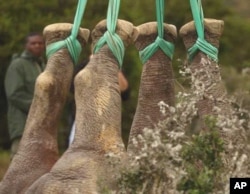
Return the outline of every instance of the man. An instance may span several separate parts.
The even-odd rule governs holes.
[[[31,103],[33,98],[35,83],[37,76],[43,71],[45,66],[42,57],[44,52],[45,46],[44,40],[41,34],[35,33],[31,33],[26,37],[25,42],[25,48],[23,52],[19,57],[15,57],[8,68],[5,79],[5,90],[7,98],[8,106],[8,128],[11,141],[11,159],[17,151],[19,143],[21,139],[24,129],[27,117]]]

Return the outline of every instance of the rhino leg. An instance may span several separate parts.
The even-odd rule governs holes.
[[[73,70],[73,64],[67,49],[62,49],[56,53],[49,59],[45,70],[38,78],[36,82],[33,102],[30,109],[23,136],[17,153],[13,159],[4,177],[0,187],[0,193],[24,193],[29,186],[36,180],[44,174],[48,172],[57,160],[58,158],[57,131],[57,127],[61,111],[67,96],[72,78]],[[44,30],[44,34],[47,45],[53,42],[65,39],[70,33],[72,25],[70,24],[55,24],[46,27]],[[85,44],[90,31],[81,29],[80,33],[81,39],[80,43]]]
[[[131,130],[130,134],[128,147],[128,151],[130,151],[130,146],[132,139],[136,137],[138,134],[142,134],[143,128],[152,128],[160,121],[164,120],[168,114],[162,114],[158,105],[159,102],[163,101],[170,106],[174,106],[175,101],[174,84],[174,78],[171,59],[159,48],[154,54],[143,66],[139,91],[138,103]],[[135,42],[135,45],[139,51],[143,50],[146,47],[155,41],[158,35],[157,26],[157,22],[149,22],[151,23],[146,23],[139,26],[138,27],[139,34]],[[174,43],[177,35],[176,27],[172,25],[164,24],[164,40]]]
[[[121,102],[120,91],[118,81],[118,73],[119,69],[117,61],[106,44],[99,52],[93,55],[85,68],[78,73],[74,81],[75,85],[76,117],[76,131],[74,140],[68,149],[53,167],[50,172],[45,175],[31,186],[27,193],[54,193],[52,194],[61,193],[69,194],[76,193],[98,193],[100,180],[105,182],[104,185],[109,186],[106,182],[110,182],[111,169],[106,162],[105,155],[111,152],[123,155],[125,150],[121,136]],[[134,33],[134,28],[132,24],[128,22],[119,20],[117,26],[117,34],[120,35],[125,45],[130,42]],[[106,22],[102,20],[95,28],[92,33],[92,39],[94,43],[106,32]]]
[[[192,89],[197,91],[197,83],[199,83],[198,87],[202,88],[203,91],[201,91],[202,95],[201,99],[197,102],[198,114],[199,118],[202,120],[209,115],[217,115],[214,111],[215,106],[221,109],[222,113],[226,113],[226,114],[230,112],[230,106],[225,100],[227,93],[226,88],[223,83],[221,77],[219,66],[217,62],[213,60],[204,53],[199,50],[190,62],[189,67],[191,71],[192,77]],[[219,47],[219,39],[222,33],[224,25],[224,22],[220,20],[210,19],[204,19],[205,35],[205,39],[211,44],[217,48]],[[186,49],[188,49],[195,43],[197,39],[197,35],[195,27],[194,22],[190,22],[183,26],[180,30],[180,35],[183,39]]]

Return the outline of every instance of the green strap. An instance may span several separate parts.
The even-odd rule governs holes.
[[[196,42],[192,47],[188,49],[188,53],[189,59],[190,61],[198,51],[199,50],[206,54],[212,59],[215,61],[218,61],[218,49],[211,44],[205,40],[204,29],[204,18],[203,11],[201,3],[201,0],[190,0],[190,3],[193,16],[197,33],[198,37]]]
[[[87,2],[87,0],[79,0],[78,3],[77,10],[75,16],[73,25],[70,36],[64,40],[56,42],[51,44],[46,47],[46,52],[47,58],[51,57],[54,53],[63,48],[68,48],[69,52],[74,63],[75,64],[77,64],[82,48],[81,45],[77,39],[77,37],[81,22],[83,15]]]
[[[115,33],[117,22],[120,4],[120,0],[110,0],[109,3],[108,11],[107,16],[107,30],[104,34],[103,37],[101,37],[94,47],[94,53],[96,53],[107,43],[108,46],[118,61],[120,67],[122,66],[123,58],[124,58],[125,48],[123,42],[119,36]]]
[[[171,59],[173,58],[174,48],[174,44],[163,39],[164,33],[164,25],[163,21],[164,13],[164,0],[156,0],[156,6],[157,18],[157,22],[158,36],[155,41],[155,42],[151,44],[139,52],[141,60],[144,64],[160,47],[164,53]]]

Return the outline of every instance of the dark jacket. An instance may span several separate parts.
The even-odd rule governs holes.
[[[44,70],[45,66],[42,60],[34,57],[25,50],[21,55],[22,56],[16,58],[12,60],[7,70],[5,80],[5,89],[7,98],[8,106],[8,127],[9,133],[11,140],[22,136],[26,121],[30,106],[33,98],[35,83],[36,79],[40,73]]]

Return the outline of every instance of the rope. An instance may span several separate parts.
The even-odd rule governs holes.
[[[198,51],[199,50],[206,54],[212,59],[215,61],[218,61],[218,49],[211,44],[205,40],[204,29],[204,18],[203,11],[201,3],[201,0],[190,0],[190,3],[193,16],[198,37],[196,42],[192,47],[188,49],[188,53],[189,59],[190,61]]]
[[[54,53],[63,48],[68,48],[68,50],[73,61],[76,66],[77,63],[82,49],[81,45],[77,39],[78,32],[80,27],[80,25],[83,15],[87,2],[87,0],[79,0],[78,3],[77,10],[75,16],[73,25],[70,36],[64,40],[53,43],[52,43],[46,47],[46,54],[47,58],[51,57]]]
[[[124,44],[123,43],[121,39],[115,32],[117,23],[118,15],[120,4],[120,0],[110,0],[109,3],[107,17],[107,30],[104,34],[99,40],[94,47],[94,53],[97,53],[106,43],[118,61],[119,65],[120,69],[121,68],[124,56],[125,50]]]
[[[174,47],[173,43],[166,41],[163,39],[164,31],[164,25],[163,21],[164,13],[164,0],[156,0],[156,6],[157,18],[157,22],[158,36],[155,41],[155,42],[143,49],[145,50],[140,51],[139,54],[142,62],[145,63],[160,47],[164,53],[171,59],[173,58],[174,48]]]

